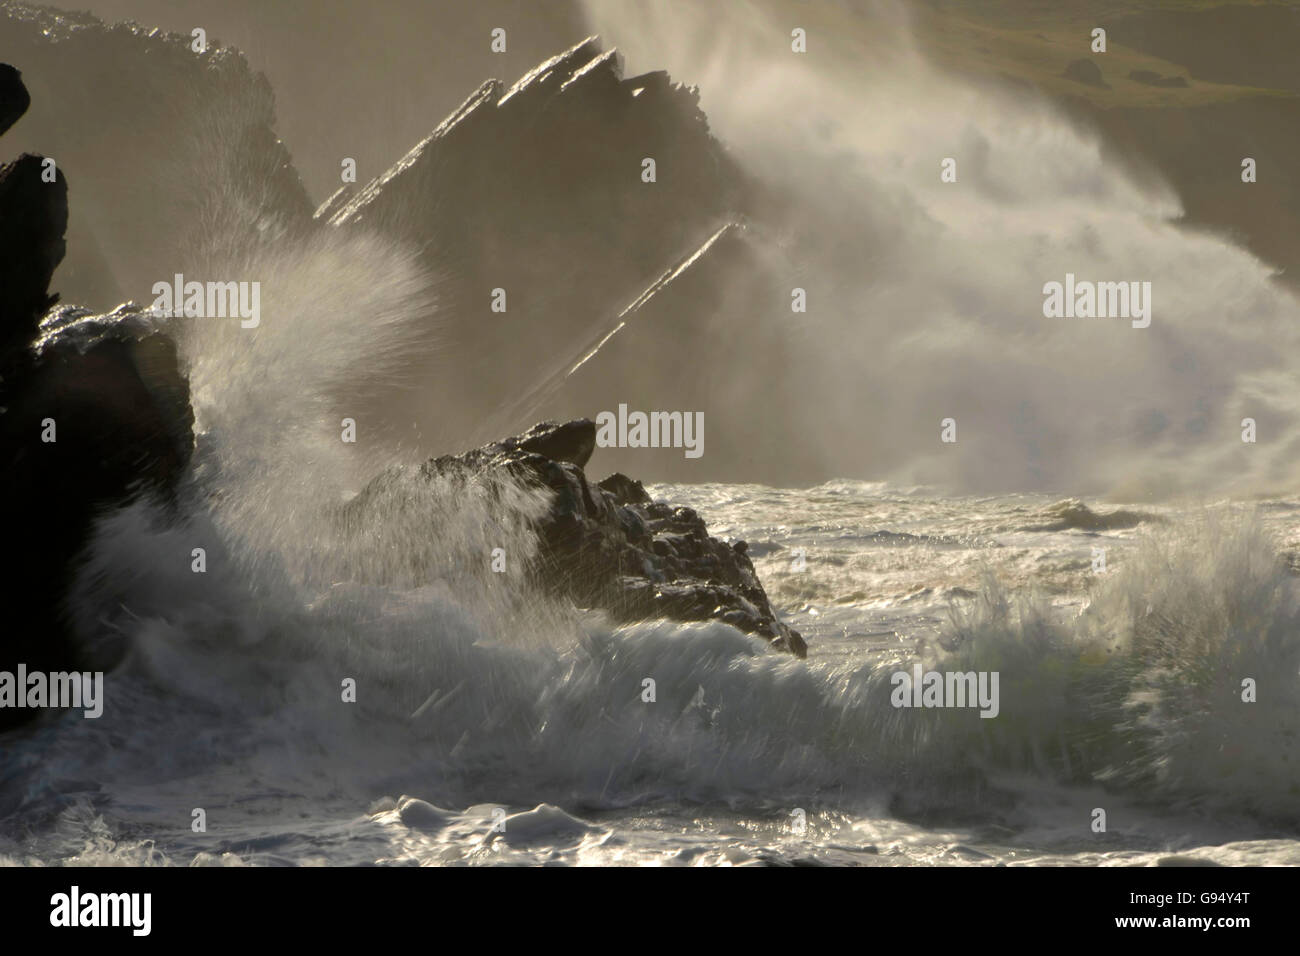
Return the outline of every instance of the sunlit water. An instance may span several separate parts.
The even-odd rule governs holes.
[[[395,445],[338,442],[341,406],[400,367],[400,357],[438,348],[435,283],[412,253],[373,236],[324,233],[298,243],[233,250],[216,234],[184,273],[258,276],[263,288],[261,327],[196,323],[178,333],[196,414],[197,456],[171,513],[141,501],[103,521],[71,604],[84,640],[126,646],[98,721],[68,716],[0,738],[0,859],[18,863],[573,863],[726,864],[812,860],[864,864],[1300,862],[1300,559],[1300,500],[1265,500],[1080,506],[1047,496],[956,497],[925,488],[842,481],[800,491],[748,486],[657,486],[654,494],[698,509],[715,535],[745,541],[775,605],[810,641],[800,662],[722,624],[654,622],[620,628],[532,592],[520,572],[535,549],[523,519],[543,505],[523,489],[391,480],[358,523],[337,508],[387,464],[409,460]],[[593,22],[634,61],[701,84],[713,127],[748,169],[793,200],[792,256],[816,303],[789,372],[808,400],[793,411],[814,451],[851,473],[948,482],[954,488],[1128,489],[1130,498],[1197,487],[1245,497],[1293,478],[1295,301],[1271,283],[1269,268],[1221,238],[1182,233],[1170,191],[1138,186],[1042,100],[955,84],[913,55],[903,27],[886,32],[881,57],[785,55],[787,24],[760,18],[694,30],[704,4],[685,14],[612,3]],[[1157,283],[1152,328],[1046,321],[1041,285],[1066,273]],[[891,674],[922,666],[1000,674],[1000,713],[893,707]],[[1275,440],[1244,446],[1236,423],[1261,408],[1276,414]],[[937,160],[956,151],[967,190],[939,183]],[[960,410],[962,442],[940,450],[937,423]],[[242,184],[215,182],[213,204],[238,211]],[[513,574],[489,571],[491,548],[506,547]],[[192,574],[190,552],[205,547],[208,571]]]
[[[852,481],[799,491],[747,486],[656,486],[654,494],[699,508],[717,536],[745,539],[774,601],[810,641],[807,661],[794,661],[723,625],[655,622],[613,629],[600,616],[538,603],[518,614],[475,593],[471,571],[453,587],[340,585],[239,604],[237,575],[225,597],[172,590],[159,554],[176,529],[158,530],[142,506],[114,518],[111,564],[135,555],[137,592],[129,596],[132,657],[108,679],[105,715],[97,721],[71,716],[5,739],[0,852],[8,862],[36,864],[272,864],[623,863],[681,865],[800,861],[873,865],[1027,863],[1300,863],[1296,705],[1300,698],[1300,613],[1292,557],[1300,547],[1300,500],[1184,507],[1094,506],[1091,512],[1045,497],[955,498]],[[983,721],[975,710],[922,711],[892,707],[888,675],[915,658],[1001,672],[1000,715]],[[1240,702],[1241,676],[1258,680],[1258,703]],[[358,703],[341,702],[341,677],[358,679]],[[1016,610],[1016,599],[1033,594],[1041,616]],[[1106,832],[1092,832],[1093,809],[1106,809]],[[191,830],[193,809],[206,811],[206,833]],[[656,680],[656,701],[643,700],[643,679]]]

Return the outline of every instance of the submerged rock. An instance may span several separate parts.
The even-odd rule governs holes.
[[[582,419],[560,424],[545,421],[518,437],[508,438],[459,455],[444,456],[425,463],[420,471],[425,477],[501,471],[554,492],[550,507],[536,526],[541,548],[533,573],[541,587],[572,599],[578,606],[603,609],[619,622],[658,618],[689,621],[718,620],[768,640],[774,647],[804,658],[807,646],[799,633],[780,621],[755,573],[744,542],[728,544],[710,536],[704,521],[693,509],[651,500],[641,483],[618,472],[593,485],[583,471],[595,446],[595,423]]]

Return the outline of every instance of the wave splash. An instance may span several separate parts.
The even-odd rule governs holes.
[[[136,502],[100,521],[73,606],[87,639],[121,641],[129,654],[109,683],[105,717],[39,730],[14,768],[20,804],[59,795],[68,780],[97,779],[107,791],[212,775],[235,760],[248,778],[292,792],[373,797],[411,791],[446,806],[488,798],[579,809],[687,800],[758,806],[876,801],[904,794],[910,806],[980,806],[1001,775],[1026,773],[1041,781],[1109,786],[1169,805],[1227,807],[1273,819],[1294,819],[1300,618],[1297,584],[1261,527],[1229,510],[1188,523],[1155,524],[1139,549],[1103,580],[1085,614],[1065,622],[1034,599],[1015,599],[995,580],[932,641],[914,649],[928,667],[1001,673],[1000,714],[990,721],[969,710],[899,710],[890,705],[890,675],[912,661],[899,653],[808,664],[765,652],[764,644],[725,625],[652,622],[617,628],[533,593],[524,575],[493,574],[487,556],[500,545],[526,567],[535,547],[528,521],[545,505],[533,491],[472,480],[394,480],[381,484],[365,527],[348,520],[347,498],[377,466],[402,460],[401,443],[375,440],[359,455],[339,440],[336,415],[349,401],[346,384],[379,369],[421,324],[429,283],[395,250],[368,238],[359,246],[279,251],[261,267],[268,320],[257,329],[197,324],[182,345],[194,386],[199,452],[179,503]],[[207,549],[207,573],[190,570],[194,547]],[[342,702],[343,680],[356,680],[356,704]],[[1246,678],[1257,682],[1257,702],[1241,701]],[[1062,520],[1082,513],[1068,501],[1052,511]],[[121,746],[103,749],[105,731]]]
[[[724,625],[653,622],[618,628],[543,599],[517,577],[491,574],[486,556],[499,545],[526,565],[533,547],[526,519],[543,504],[526,489],[470,483],[391,483],[375,523],[359,529],[346,521],[345,501],[377,469],[402,460],[401,442],[382,430],[360,452],[338,440],[338,422],[355,400],[352,384],[380,377],[402,351],[437,347],[427,334],[434,284],[401,249],[374,238],[328,238],[283,245],[215,273],[260,275],[265,317],[258,329],[196,323],[181,340],[194,395],[198,452],[180,503],[137,502],[101,520],[72,605],[87,640],[120,640],[128,649],[99,724],[70,720],[32,733],[5,769],[5,811],[38,813],[90,792],[121,800],[144,791],[192,803],[194,791],[241,799],[218,784],[231,766],[258,791],[354,801],[407,790],[448,806],[482,799],[603,809],[684,800],[760,805],[871,802],[906,792],[912,806],[978,805],[1009,774],[1074,785],[1097,784],[1177,807],[1226,809],[1294,823],[1300,756],[1296,751],[1300,662],[1300,594],[1267,535],[1251,522],[1216,518],[1160,529],[1096,591],[1086,613],[1067,622],[993,581],[921,654],[929,667],[1000,672],[1002,701],[996,721],[967,710],[899,710],[890,705],[890,677],[903,658],[808,664],[764,652],[763,643]],[[193,548],[206,548],[208,571],[191,572]],[[340,686],[355,679],[357,703],[342,702]],[[1241,700],[1246,678],[1258,684],[1255,703]]]
[[[917,38],[922,11],[894,2],[812,5],[760,0],[726,6],[687,0],[669,7],[626,0],[586,4],[590,26],[626,56],[631,70],[666,68],[677,81],[696,84],[711,127],[744,169],[761,181],[770,200],[754,230],[772,246],[771,272],[807,292],[808,312],[773,320],[795,332],[783,371],[792,394],[786,431],[825,474],[947,487],[960,492],[1001,494],[1012,490],[1151,498],[1191,493],[1287,493],[1300,477],[1293,452],[1300,429],[1295,370],[1280,357],[1297,353],[1300,304],[1272,279],[1276,271],[1224,237],[1182,229],[1182,204],[1171,186],[1137,177],[1113,158],[1102,141],[1042,94],[947,73],[928,60]],[[1043,287],[1069,273],[1085,281],[1152,283],[1151,325],[1134,329],[1126,319],[1046,318]],[[1245,418],[1268,423],[1276,442],[1242,444]],[[807,29],[807,53],[791,52],[791,28]],[[939,443],[941,421],[956,419],[956,443]],[[941,182],[941,163],[955,160],[957,181]]]

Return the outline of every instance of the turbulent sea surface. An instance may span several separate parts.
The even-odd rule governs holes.
[[[99,588],[123,598],[101,623],[130,636],[128,664],[107,678],[105,715],[97,721],[71,716],[5,740],[0,861],[23,865],[495,864],[500,863],[715,865],[809,862],[872,865],[1299,863],[1300,614],[1294,556],[1300,548],[1300,499],[1153,507],[1058,501],[1046,496],[955,497],[861,482],[834,482],[801,491],[750,485],[656,485],[653,495],[697,508],[720,538],[744,538],[776,606],[810,639],[808,660],[796,662],[723,625],[651,623],[615,629],[597,616],[531,603],[523,613],[477,595],[472,579],[439,586],[258,586],[233,574],[200,597],[158,557],[185,536],[159,526],[142,503],[109,519],[94,570]],[[974,709],[895,709],[888,675],[916,659],[943,669],[999,671],[1000,715],[983,721]],[[357,678],[358,703],[340,702],[340,679]],[[1257,703],[1241,702],[1241,679],[1257,681]],[[1093,809],[1106,810],[1106,832],[1092,832]],[[205,810],[207,832],[192,831],[194,809]],[[656,701],[642,700],[643,679],[656,680]]]
[[[715,536],[745,542],[774,605],[810,642],[802,662],[720,623],[643,622],[626,628],[544,598],[519,575],[535,548],[522,520],[537,504],[526,490],[394,483],[372,501],[363,530],[338,522],[338,506],[410,449],[338,441],[338,424],[368,385],[392,379],[404,356],[439,349],[441,322],[465,321],[415,254],[378,234],[319,232],[248,249],[218,233],[187,274],[259,277],[266,319],[251,336],[232,322],[189,323],[175,332],[195,417],[196,455],[174,507],[139,501],[102,519],[70,604],[81,634],[127,656],[106,678],[103,717],[65,716],[0,737],[0,862],[22,865],[833,864],[892,865],[1300,864],[1300,499],[1250,496],[1295,487],[1297,305],[1267,265],[1221,236],[1183,229],[1173,188],[1140,182],[1043,97],[967,84],[931,67],[910,41],[906,5],[854,28],[830,19],[807,57],[789,55],[787,14],[747,5],[659,4],[592,3],[591,25],[620,46],[633,70],[670,69],[676,80],[699,84],[712,129],[793,219],[768,232],[811,297],[787,371],[801,455],[832,463],[814,473],[889,476],[891,484],[839,481],[794,491],[755,485],[655,485],[652,495],[698,510]],[[1045,319],[1040,289],[1069,274],[1157,283],[1152,327]],[[893,707],[891,675],[920,663],[926,670],[998,673],[999,710]],[[911,480],[961,489],[1110,489],[1125,502],[1032,495],[954,497]],[[221,211],[249,209],[247,183],[207,182]],[[964,416],[960,446],[935,441],[936,425],[954,411]],[[1237,439],[1246,415],[1273,426],[1257,446]],[[959,152],[963,189],[939,180],[939,160]],[[504,491],[518,520],[504,524],[486,509]],[[486,556],[501,546],[513,572],[493,575]],[[1215,488],[1213,499],[1151,505],[1192,491]],[[727,355],[707,353],[702,369],[726,371]],[[207,549],[207,573],[190,571],[196,546]]]

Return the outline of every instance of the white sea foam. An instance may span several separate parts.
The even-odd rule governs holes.
[[[491,574],[486,555],[501,543],[526,566],[533,544],[524,521],[542,502],[511,485],[388,477],[360,519],[340,505],[380,468],[404,461],[400,445],[362,420],[357,447],[340,442],[338,427],[358,384],[381,377],[405,348],[426,348],[431,283],[404,250],[365,237],[242,251],[239,269],[263,282],[260,327],[197,323],[181,345],[193,385],[199,445],[192,475],[174,508],[143,500],[102,519],[72,606],[84,639],[124,642],[127,660],[107,677],[104,718],[39,727],[9,741],[0,774],[0,856],[11,862],[151,863],[519,861],[733,863],[815,856],[830,860],[964,863],[1011,858],[1095,860],[1085,821],[1101,795],[1139,825],[1116,828],[1120,853],[1154,862],[1171,847],[1229,861],[1294,862],[1298,634],[1295,579],[1276,559],[1300,539],[1293,505],[1274,501],[1253,524],[1228,507],[1213,521],[1191,508],[1152,509],[1168,522],[1090,530],[1065,522],[1051,496],[947,498],[925,489],[846,481],[797,492],[753,485],[655,489],[698,508],[716,532],[764,544],[756,564],[777,602],[813,640],[808,662],[795,661],[720,623],[647,622],[622,628],[535,595],[521,576]],[[1095,146],[1037,105],[999,103],[940,82],[904,49],[892,66],[916,71],[915,81],[834,104],[808,74],[759,72],[758,118],[727,102],[729,84],[699,77],[721,134],[767,177],[792,160],[787,119],[797,116],[805,148],[786,186],[823,182],[826,195],[805,195],[811,216],[848,241],[863,222],[896,249],[891,268],[838,291],[876,315],[929,316],[906,330],[865,327],[830,372],[855,371],[868,390],[825,410],[869,452],[915,429],[911,410],[977,385],[991,415],[1008,415],[1030,389],[1045,407],[1084,416],[1040,422],[1046,433],[1093,434],[1107,416],[1130,413],[1091,388],[1150,370],[1154,325],[1136,346],[1039,339],[1002,291],[1026,286],[1026,311],[1036,310],[1041,278],[1065,252],[1095,264],[1141,262],[1158,282],[1175,268],[1200,284],[1161,308],[1183,312],[1227,370],[1217,384],[1238,397],[1265,383],[1252,338],[1287,315],[1262,266],[1217,240],[1181,236],[1161,221],[1174,211],[1168,195],[1147,195],[1105,164]],[[1001,675],[999,715],[891,707],[889,674],[912,658]],[[1079,480],[1113,477],[1125,454],[1159,457],[1159,441],[1100,457],[1086,440],[1027,455],[1020,436],[996,460]],[[912,185],[909,155],[944,155],[935,129],[963,130],[981,189],[962,199]],[[906,477],[970,478],[968,458],[946,472],[909,455],[876,463]],[[707,61],[719,80],[754,63],[753,31],[739,27],[728,57]],[[1200,299],[1255,311],[1254,329],[1214,320]],[[639,33],[683,80],[662,21]],[[853,431],[871,394],[900,420]],[[835,275],[863,275],[863,245],[849,243]],[[1092,578],[1089,552],[1100,543],[1113,551],[1106,579]],[[612,40],[623,44],[631,14],[610,4]],[[1196,402],[1181,372],[1169,384],[1169,401]],[[208,832],[187,830],[194,806],[208,810]],[[1260,681],[1258,702],[1241,702],[1242,677]],[[207,572],[191,571],[193,547],[207,548]],[[343,679],[356,680],[356,704],[341,699]],[[517,518],[503,522],[492,500],[504,498]],[[794,810],[806,815],[808,834],[791,833]],[[791,568],[791,548],[807,550],[806,569]],[[862,120],[818,132],[836,114]],[[981,476],[1014,484],[1021,470]]]

